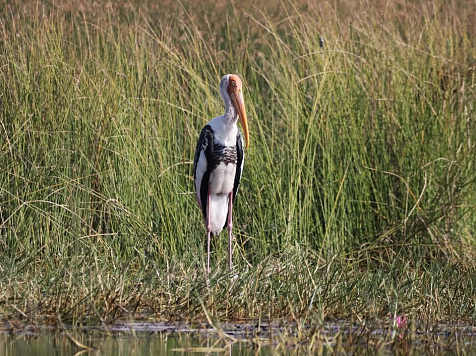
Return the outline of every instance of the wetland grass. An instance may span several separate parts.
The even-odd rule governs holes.
[[[65,1],[50,6],[28,1],[3,6],[0,37],[0,316],[12,327],[24,324],[93,324],[139,318],[194,320],[222,320],[240,318],[295,321],[299,325],[321,325],[325,319],[345,319],[361,322],[405,315],[411,322],[474,321],[476,288],[475,51],[473,20],[475,4],[388,2],[336,2],[334,8],[319,2],[271,2],[266,8],[255,7],[251,2],[219,4],[205,3],[203,10],[192,11],[192,3],[172,4],[88,2],[77,4]],[[226,267],[226,235],[215,242],[210,282],[206,284],[204,230],[193,192],[192,165],[195,143],[203,124],[223,111],[217,84],[223,73],[238,72],[245,82],[251,137],[240,193],[236,205],[234,262],[238,277],[232,281]]]

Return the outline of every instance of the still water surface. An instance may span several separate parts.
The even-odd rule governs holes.
[[[310,354],[321,355],[415,355],[476,355],[476,336],[473,332],[457,333],[438,330],[431,333],[418,333],[412,336],[395,334],[383,329],[368,330],[345,328],[340,325],[332,325],[310,338],[290,334],[286,331],[273,335],[268,332],[249,332],[254,326],[245,331],[246,327],[233,328],[234,331],[227,330],[227,335],[212,329],[189,329],[164,327],[163,324],[132,324],[123,324],[113,328],[76,331],[52,331],[24,330],[20,332],[0,332],[0,356],[93,355],[117,356],[126,355],[138,356],[153,355],[226,355],[242,356],[257,355],[306,355]]]

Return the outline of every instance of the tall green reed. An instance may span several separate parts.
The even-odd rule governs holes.
[[[334,9],[283,3],[277,14],[256,8],[246,12],[239,8],[225,8],[225,21],[201,21],[186,7],[170,17],[158,18],[133,9],[117,15],[112,8],[96,18],[38,6],[28,14],[12,6],[2,26],[1,69],[0,215],[3,283],[35,277],[39,284],[31,288],[37,292],[47,285],[51,298],[71,310],[83,300],[92,300],[92,314],[101,302],[93,296],[146,295],[161,305],[172,303],[169,296],[153,297],[152,286],[188,296],[186,312],[201,310],[193,290],[204,282],[194,269],[203,265],[203,227],[193,191],[192,163],[196,140],[203,124],[223,110],[216,83],[224,73],[236,72],[245,79],[247,110],[250,116],[251,146],[246,153],[244,177],[235,209],[236,256],[241,270],[258,266],[249,276],[261,291],[260,298],[268,298],[285,311],[291,300],[279,299],[279,290],[289,291],[311,284],[296,301],[302,311],[311,297],[332,298],[325,286],[315,281],[325,260],[331,267],[337,257],[343,271],[354,271],[355,263],[369,266],[369,281],[374,270],[407,258],[415,267],[436,257],[469,264],[474,252],[475,197],[474,148],[474,49],[465,17],[443,17],[444,5],[424,6],[402,19],[397,5],[387,7],[385,12],[363,1],[351,21]],[[226,254],[223,239],[216,240],[215,261],[219,265]],[[262,261],[273,256],[283,262],[270,264],[277,275],[266,273]],[[262,302],[246,295],[247,310],[251,315]],[[329,267],[323,280],[341,284],[344,277],[332,279],[338,272]],[[337,290],[352,291],[358,282],[349,280]],[[288,269],[284,288],[278,277],[286,265]],[[170,273],[191,276],[174,280]]]

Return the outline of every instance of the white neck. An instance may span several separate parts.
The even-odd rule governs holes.
[[[225,112],[223,116],[225,121],[235,124],[238,118],[238,114],[228,95],[225,96],[227,97],[222,99],[224,99],[225,108]]]
[[[228,83],[228,79],[230,75],[225,75],[222,79],[220,83],[220,93],[224,103],[225,109],[224,114],[213,119],[208,123],[212,128],[214,132],[214,137],[215,141],[219,142],[227,146],[236,145],[236,137],[238,130],[237,123],[238,117],[238,113],[233,104],[229,95],[227,91]]]

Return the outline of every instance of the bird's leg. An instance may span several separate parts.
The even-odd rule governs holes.
[[[211,230],[210,213],[211,195],[210,190],[210,186],[208,186],[207,199],[207,205],[206,220],[207,240],[207,274],[211,273],[210,272],[210,248]]]
[[[227,224],[228,229],[229,247],[228,245],[229,264],[229,268],[231,271],[232,267],[232,216],[233,196],[233,190],[229,193],[228,212],[228,226]]]

